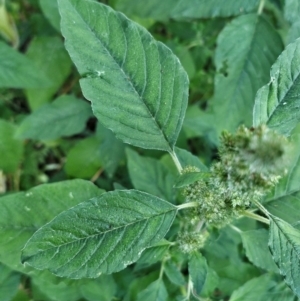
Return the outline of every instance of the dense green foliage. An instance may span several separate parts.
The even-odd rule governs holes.
[[[172,301],[219,301],[296,301],[300,296],[300,125],[300,0],[159,0],[54,0],[0,0],[0,301],[7,301]]]

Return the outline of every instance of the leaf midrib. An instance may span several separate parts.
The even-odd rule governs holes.
[[[296,81],[297,82],[300,78],[300,68],[298,72],[298,73],[294,81],[293,80],[290,86],[286,91],[284,94],[284,95],[280,101],[276,94],[276,97],[279,101],[277,105],[275,106],[273,110],[268,117],[267,124],[269,123],[274,115],[277,111],[277,108],[284,102],[287,95],[294,86]],[[276,83],[278,87],[278,79],[276,82]],[[293,120],[295,119],[290,119]],[[270,92],[270,89],[269,90]]]
[[[130,75],[125,72],[122,66],[121,67],[115,58],[114,58],[110,52],[108,47],[99,39],[97,35],[90,27],[81,14],[77,11],[73,5],[69,2],[70,3],[73,10],[81,19],[84,23],[88,29],[95,37],[97,41],[99,41],[102,46],[112,59],[114,62],[119,68],[124,75],[124,76],[129,78],[129,80],[128,81],[133,90],[141,101],[141,102],[144,106],[154,122],[157,128],[161,133],[166,143],[169,148],[169,152],[173,152],[173,148],[170,144],[165,134],[160,127],[155,118],[155,115],[152,114],[149,108],[143,100],[143,99],[139,94],[136,88],[130,79]],[[127,40],[123,27],[122,28],[123,33],[126,41],[127,43]],[[120,21],[119,16],[120,13],[116,12],[118,13],[115,14],[119,21]],[[157,43],[151,35],[151,37],[156,44],[156,48],[158,49],[158,45]],[[140,26],[136,23],[135,22],[135,26],[139,27]],[[139,37],[141,37],[139,31],[137,31],[139,35]],[[92,1],[88,0],[88,1],[94,3],[92,4],[96,4]],[[143,45],[143,49],[144,51],[144,46],[142,42],[141,43]],[[158,50],[158,54],[160,58],[159,52]],[[160,60],[159,62],[159,63],[161,67]],[[126,18],[125,16],[126,20],[129,20]],[[161,86],[161,82],[160,80],[160,84]],[[108,9],[110,9],[109,6]],[[110,10],[109,13],[111,13]]]
[[[63,247],[67,245],[70,245],[74,243],[79,241],[84,240],[90,239],[94,237],[108,233],[108,232],[117,231],[122,228],[125,228],[130,226],[141,222],[145,222],[152,218],[157,217],[161,215],[165,215],[173,211],[177,211],[177,210],[176,206],[175,208],[169,210],[158,214],[152,215],[151,217],[137,220],[128,224],[111,229],[107,230],[108,231],[98,233],[81,238],[65,243],[55,247],[48,248],[29,256],[29,258],[35,256],[36,254],[43,253],[51,249],[55,249]],[[52,231],[56,232],[57,230],[50,228]],[[41,232],[43,229],[44,228],[41,228]],[[60,230],[58,231],[63,231],[61,230]],[[39,232],[38,230],[37,233]]]

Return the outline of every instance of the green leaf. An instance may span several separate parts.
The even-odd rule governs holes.
[[[50,37],[43,36],[34,38],[28,47],[26,55],[38,69],[43,71],[51,81],[51,86],[43,89],[39,88],[35,89],[30,89],[25,91],[29,105],[32,110],[36,110],[37,108],[50,101],[64,82],[69,74],[71,70],[72,63],[64,47],[63,43],[59,37]],[[56,3],[56,1],[46,1],[50,3]]]
[[[284,15],[285,19],[292,23],[295,22],[299,21],[300,9],[300,4],[298,0],[285,0],[284,13]]]
[[[299,110],[300,100],[298,96],[300,92],[299,84],[300,82],[300,66],[299,62],[300,50],[300,38],[295,43],[288,45],[286,48],[278,58],[271,70],[271,80],[269,84],[263,87],[257,92],[253,115],[253,125],[266,124],[271,128],[285,135],[289,135],[299,122],[300,120],[300,115]]]
[[[291,288],[296,295],[300,298],[300,272],[299,268],[300,262],[300,231],[294,228],[286,222],[270,214],[270,229],[269,244],[274,260],[278,266],[280,270],[281,274],[285,276],[285,281]]]
[[[168,278],[171,282],[178,286],[183,286],[187,283],[186,282],[178,266],[176,266],[174,262],[170,260],[169,260],[165,263],[164,270],[164,271]]]
[[[259,301],[294,301],[295,299],[291,291],[282,283],[278,283],[274,275],[270,274],[265,274],[259,277],[254,278],[247,282],[242,286],[235,291],[233,293],[229,301],[254,301],[252,300]]]
[[[299,227],[300,197],[299,176],[300,178],[300,129],[297,128],[291,138],[292,144],[293,145],[292,149],[289,153],[289,163],[287,166],[288,172],[280,181],[276,186],[272,194],[267,197],[264,205],[269,212],[274,215],[282,219],[296,227]]]
[[[0,197],[0,261],[13,268],[24,272],[24,268],[21,264],[20,258],[21,250],[24,246],[26,242],[32,235],[35,231],[55,217],[59,213],[84,201],[90,199],[103,193],[103,190],[98,188],[90,182],[81,180],[73,180],[50,184],[40,185],[26,192],[22,192]]]
[[[132,190],[130,191],[117,191],[109,192],[82,203],[60,214],[49,223],[39,229],[29,240],[23,250],[22,261],[38,269],[47,269],[60,277],[77,278],[96,278],[102,273],[110,274],[121,270],[138,259],[144,249],[160,241],[167,233],[177,212],[177,208],[171,204],[156,197],[139,191]]]
[[[293,42],[295,42],[296,39],[300,37],[300,20],[298,21],[293,23],[288,32],[287,41],[286,43],[289,44]]]
[[[227,17],[234,16],[251,12],[257,10],[259,4],[259,0],[246,0],[248,1],[240,0],[226,0],[228,1],[221,0],[212,0],[208,1],[204,0],[178,0],[177,4],[171,14],[172,18],[179,19],[195,19],[204,18],[223,17]]]
[[[208,171],[208,168],[202,163],[200,159],[191,153],[183,149],[176,147],[175,150],[175,152],[183,168],[190,166],[194,166],[200,169],[200,171]]]
[[[114,299],[113,297],[117,292],[117,287],[113,277],[110,275],[101,275],[100,277],[94,280],[85,280],[85,281],[84,285],[82,285],[80,290],[83,298],[84,298],[88,301],[99,301],[99,297],[101,296],[101,301],[110,301]]]
[[[252,111],[255,95],[258,89],[268,81],[268,73],[272,64],[280,53],[282,49],[282,43],[278,34],[272,26],[262,17],[256,14],[249,14],[237,18],[227,25],[219,35],[215,58],[215,62],[218,73],[215,78],[215,92],[212,101],[214,112],[214,123],[219,132],[225,129],[234,131],[238,125],[242,124],[251,125],[252,121]],[[267,51],[260,51],[265,48]]]
[[[65,170],[68,175],[74,177],[88,179],[92,178],[95,173],[99,170],[102,165],[101,151],[100,150],[101,140],[98,138],[93,136],[85,139],[80,140],[75,146],[76,147],[71,148],[67,155],[65,167]]]
[[[79,133],[84,130],[86,122],[91,115],[90,106],[85,102],[72,96],[64,95],[59,97],[53,102],[50,104],[46,104],[41,107],[24,119],[17,131],[16,136],[23,139],[48,140],[52,140],[60,138],[60,137],[69,136]]]
[[[165,165],[158,160],[151,158],[141,156],[136,152],[130,149],[126,149],[126,153],[128,161],[128,169],[131,181],[136,189],[144,191],[173,202],[175,201],[176,196],[176,192],[173,187],[175,182],[175,177],[169,170]]]
[[[246,254],[249,260],[255,265],[259,267],[268,271],[278,273],[278,269],[273,260],[270,252],[267,245],[268,235],[268,231],[265,229],[257,229],[259,230],[254,230],[243,232],[241,234],[243,245],[246,251]]]
[[[0,293],[1,301],[11,301],[14,295],[17,293],[18,287],[20,284],[20,274],[13,271],[7,267],[1,264],[0,265]]]
[[[166,255],[170,247],[170,243],[165,240],[161,241],[155,245],[148,248],[143,252],[141,256],[137,262],[135,266],[135,270],[138,270],[149,266],[159,261],[163,260],[163,259]]]
[[[181,0],[166,0],[162,1],[156,0],[149,1],[137,0],[134,1],[130,0],[118,0],[116,4],[116,9],[131,17],[137,16],[141,18],[150,18],[156,20],[163,21],[167,20],[170,16],[171,11],[174,6]]]
[[[99,150],[101,154],[101,161],[104,169],[109,177],[113,177],[114,174],[121,160],[125,159],[125,147],[123,142],[115,138],[115,135],[109,130],[104,127],[99,123],[98,123],[96,132],[96,136],[101,139],[101,144]]]
[[[45,74],[36,67],[33,64],[28,58],[7,45],[3,42],[0,41],[0,55],[1,59],[0,64],[0,88],[45,88],[51,85],[51,81],[47,78]]]
[[[179,188],[181,188],[194,183],[205,178],[209,177],[209,173],[197,172],[190,172],[192,173],[188,173],[180,175],[176,181],[174,187]]]
[[[39,4],[43,13],[53,27],[59,32],[60,32],[60,16],[59,14],[57,1],[39,0]]]
[[[190,256],[188,264],[188,268],[191,281],[193,286],[193,290],[196,295],[200,295],[206,281],[208,270],[206,259],[199,253],[197,252],[193,252]]]
[[[23,152],[23,143],[15,139],[14,136],[16,131],[16,127],[12,124],[4,120],[0,120],[0,138],[1,136],[0,143],[0,170],[2,170],[6,173],[11,173],[15,172],[18,168],[22,158]]]
[[[142,291],[138,294],[137,301],[167,301],[168,295],[168,293],[162,280],[163,279],[158,279],[149,285],[146,289]]]
[[[57,282],[53,281],[53,277],[51,273],[46,273],[46,275],[33,275],[31,279],[32,292],[34,300],[57,301],[76,301],[80,300],[81,296],[80,289],[82,286],[82,281],[74,281],[67,279],[63,279],[57,283]]]
[[[83,78],[80,82],[84,96],[92,102],[93,111],[99,121],[114,132],[124,142],[145,148],[158,149],[172,152],[181,128],[187,104],[188,92],[188,78],[179,61],[168,48],[158,42],[143,28],[127,19],[123,14],[115,12],[110,8],[97,2],[86,0],[58,0],[59,6],[62,18],[62,32],[66,39],[66,47]]]

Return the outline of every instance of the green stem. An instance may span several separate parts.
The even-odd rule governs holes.
[[[169,152],[175,164],[177,169],[180,174],[182,173],[182,167],[180,162],[175,152],[173,151],[171,152]]]
[[[162,279],[164,271],[165,260],[163,260],[161,264],[161,267],[159,275],[159,279]]]
[[[265,4],[265,0],[261,0],[259,6],[257,14],[258,13],[259,16],[262,12]]]
[[[179,210],[187,208],[194,208],[199,206],[199,203],[195,202],[188,202],[190,203],[185,203],[177,206],[178,211]]]
[[[268,217],[270,216],[270,214],[266,208],[262,205],[261,204],[260,202],[256,201],[254,201],[255,205]]]
[[[270,223],[269,219],[265,218],[250,211],[245,211],[241,214],[245,216],[256,220],[269,225]]]

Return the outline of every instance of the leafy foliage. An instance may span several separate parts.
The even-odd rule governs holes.
[[[48,269],[55,274],[62,277],[67,277],[76,279],[85,277],[94,278],[98,277],[102,272],[110,274],[121,270],[131,263],[137,260],[143,250],[161,240],[167,232],[176,214],[176,207],[160,199],[141,192],[132,190],[133,191],[118,191],[106,193],[102,196],[80,204],[60,214],[51,222],[40,228],[27,243],[22,254],[22,260],[39,269]]]
[[[169,300],[294,301],[300,297],[299,250],[300,172],[299,79],[299,39],[300,35],[299,2],[294,0],[210,0],[150,0],[26,0],[0,1],[0,299],[7,301],[120,301]]]
[[[119,138],[126,142],[140,147],[164,150],[172,152],[182,124],[187,102],[188,77],[176,57],[162,44],[156,42],[146,30],[136,24],[132,23],[121,14],[116,13],[108,7],[91,2],[68,1],[58,1],[62,17],[62,32],[66,39],[66,46],[80,73],[84,78],[80,81],[83,92],[86,98],[91,100],[94,113],[103,124],[114,131]],[[92,47],[99,48],[101,55],[97,52],[85,54]],[[82,40],[81,46],[74,47],[77,40]],[[102,95],[99,99],[100,90]]]

